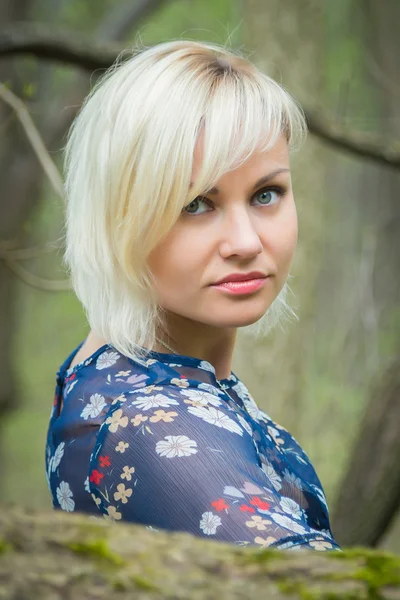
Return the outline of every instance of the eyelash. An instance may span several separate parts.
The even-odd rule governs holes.
[[[276,192],[280,198],[277,202],[268,204],[260,205],[265,207],[272,206],[278,204],[279,200],[287,193],[287,189],[281,186],[272,186],[261,189],[253,195],[253,199],[256,196],[261,194],[265,192]],[[197,200],[206,202],[210,205],[212,201],[205,197],[201,196],[198,196],[182,209],[182,213],[192,216],[199,216],[213,211],[206,211],[202,213],[190,213],[186,210],[193,202]]]

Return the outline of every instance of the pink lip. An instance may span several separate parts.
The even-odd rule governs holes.
[[[217,289],[236,295],[253,293],[263,287],[268,278],[269,277],[260,278],[243,281],[235,281],[226,282],[218,284],[211,286]]]
[[[261,279],[267,277],[264,273],[257,271],[246,273],[233,273],[221,279],[214,283],[214,285],[218,285],[223,283],[232,282],[239,282],[257,279]]]

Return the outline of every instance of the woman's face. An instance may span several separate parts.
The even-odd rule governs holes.
[[[216,188],[187,206],[167,236],[150,254],[149,265],[155,277],[160,305],[170,313],[200,324],[221,328],[235,328],[252,324],[259,320],[265,313],[282,288],[287,278],[297,242],[297,215],[291,185],[287,141],[281,136],[274,147],[266,153],[254,153],[247,162],[235,170],[223,175],[216,184]],[[251,288],[239,289],[237,285],[215,287],[216,282],[235,273],[247,274],[256,271],[268,277],[259,282],[258,289]],[[192,180],[194,182],[202,159],[201,138],[195,150]],[[269,181],[260,182],[263,177]]]

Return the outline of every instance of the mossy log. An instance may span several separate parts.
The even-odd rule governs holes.
[[[304,598],[311,599],[400,599],[400,557],[377,551],[360,548],[336,552],[301,551],[291,552],[283,550],[243,547],[202,539],[183,533],[153,531],[141,526],[97,520],[82,515],[57,512],[35,513],[12,507],[1,507],[0,512],[0,600],[42,600],[157,599],[164,598],[178,600],[271,599],[275,600]]]

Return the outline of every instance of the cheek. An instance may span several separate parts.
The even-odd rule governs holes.
[[[278,221],[274,223],[272,236],[269,240],[266,240],[266,247],[271,249],[275,257],[277,264],[283,271],[288,270],[294,255],[297,243],[298,235],[298,225],[296,209],[293,201],[288,207],[288,208]]]
[[[156,279],[159,290],[163,293],[177,288],[181,289],[186,284],[190,282],[190,275],[197,273],[200,258],[199,248],[201,248],[201,241],[196,241],[195,236],[171,235],[165,240],[150,254],[149,263],[151,269]]]

